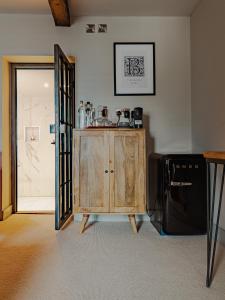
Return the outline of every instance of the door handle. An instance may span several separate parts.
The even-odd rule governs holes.
[[[105,173],[108,173],[108,170],[105,170]]]
[[[110,173],[114,173],[114,170],[111,170]]]
[[[192,186],[192,183],[190,182],[179,182],[171,181],[170,187],[171,186],[181,187]]]

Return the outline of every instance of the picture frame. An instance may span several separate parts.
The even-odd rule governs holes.
[[[96,25],[94,24],[86,24],[86,28],[85,29],[86,33],[95,33],[96,31]]]
[[[98,24],[98,33],[107,33],[107,24]]]
[[[156,94],[155,65],[155,42],[148,42],[136,43],[132,42],[128,43],[121,43],[115,42],[114,45],[114,96],[129,96],[136,95],[143,96],[150,95],[152,96]]]

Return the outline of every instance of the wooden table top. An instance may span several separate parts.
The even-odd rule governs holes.
[[[206,159],[210,159],[221,160],[225,160],[225,152],[219,151],[220,152],[214,151],[207,151],[209,152],[204,152],[203,154]]]

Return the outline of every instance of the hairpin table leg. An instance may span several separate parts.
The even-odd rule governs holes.
[[[210,185],[211,187],[210,178],[210,160],[207,160],[207,187],[208,185],[207,192],[207,270],[206,287],[210,287],[212,282],[213,276],[214,263],[216,250],[218,233],[219,224],[221,208],[222,203],[223,193],[225,174],[225,165],[223,162],[223,171],[221,184],[220,188],[219,201],[218,209],[216,215],[216,221],[214,239],[214,243],[213,240],[213,225],[215,206],[216,187],[217,169],[217,162],[214,162],[214,172],[213,187],[212,196],[211,194],[211,190]]]

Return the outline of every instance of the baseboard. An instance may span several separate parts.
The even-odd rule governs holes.
[[[221,244],[225,245],[225,230],[221,228],[219,228],[218,236],[218,240],[222,243]]]
[[[9,205],[9,206],[0,212],[0,221],[3,221],[9,217],[12,213],[12,205]]]
[[[127,216],[125,215],[99,215],[95,214],[97,215],[90,215],[89,221],[90,220],[91,222],[95,221],[104,222],[129,222],[129,220]],[[150,220],[148,215],[146,214],[144,215],[136,215],[136,219],[138,222],[147,221],[149,222]],[[74,220],[78,222],[80,222],[82,219],[82,214],[75,214],[75,216]]]

